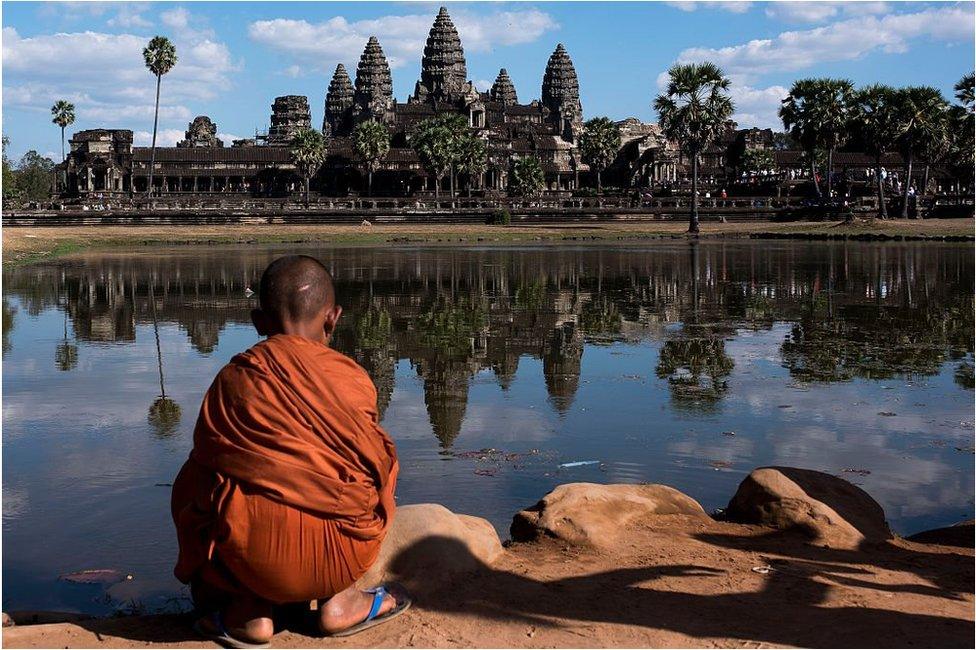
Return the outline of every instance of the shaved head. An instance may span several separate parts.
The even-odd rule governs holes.
[[[313,320],[324,311],[335,306],[335,293],[332,278],[327,269],[315,258],[303,255],[291,255],[276,259],[267,267],[261,278],[259,294],[261,310],[268,319],[280,324],[287,321],[296,322],[304,322]]]

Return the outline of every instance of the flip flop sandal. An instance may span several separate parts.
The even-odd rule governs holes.
[[[373,599],[371,609],[363,621],[341,631],[327,635],[333,637],[344,637],[353,635],[386,622],[400,615],[408,609],[412,603],[411,599],[404,594],[402,601],[398,600],[388,591],[393,585],[386,584],[364,591],[373,594]],[[393,596],[396,601],[395,607],[381,616],[377,616],[387,594]]]
[[[254,643],[241,640],[234,637],[228,632],[224,625],[219,610],[208,616],[202,617],[195,622],[192,629],[201,636],[219,644],[225,648],[248,649],[256,649],[271,648],[271,643]]]

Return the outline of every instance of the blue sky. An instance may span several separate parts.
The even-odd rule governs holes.
[[[3,133],[10,138],[13,158],[31,149],[60,158],[59,131],[50,121],[49,108],[60,97],[76,103],[78,119],[71,131],[97,127],[133,129],[137,143],[147,143],[151,132],[154,79],[142,65],[141,49],[152,35],[163,34],[174,40],[181,58],[177,67],[163,79],[160,142],[174,144],[195,114],[211,115],[225,141],[266,129],[274,96],[299,93],[309,96],[314,126],[321,125],[325,92],[335,64],[343,62],[352,75],[367,37],[376,34],[392,63],[396,98],[404,102],[419,76],[422,47],[440,3],[416,2],[335,3],[315,2],[3,2]],[[654,120],[650,105],[665,71],[674,61],[713,60],[731,76],[741,126],[776,126],[776,108],[793,80],[805,76],[842,76],[859,83],[922,84],[937,86],[950,98],[953,84],[974,67],[973,2],[649,2],[645,3],[537,2],[447,2],[464,44],[470,79],[485,88],[505,66],[523,102],[538,98],[546,61],[558,41],[565,44],[579,73],[584,115]]]

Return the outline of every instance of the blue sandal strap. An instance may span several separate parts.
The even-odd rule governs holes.
[[[367,590],[367,593],[373,593],[373,599],[371,608],[363,622],[373,620],[379,613],[386,595],[388,593],[383,586],[381,586]]]

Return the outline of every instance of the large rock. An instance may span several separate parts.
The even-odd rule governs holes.
[[[970,519],[950,526],[921,532],[906,538],[914,542],[966,548],[974,548],[976,541],[974,537],[974,520]]]
[[[879,543],[892,538],[882,507],[864,491],[848,482],[835,476],[811,470],[783,467],[767,467],[754,470],[739,486],[727,509],[727,518],[732,521],[762,525],[778,529],[800,531],[820,544],[831,547],[853,549],[867,543]]]
[[[460,575],[477,571],[490,565],[504,552],[498,534],[488,521],[477,517],[456,514],[438,504],[418,504],[398,507],[393,522],[383,543],[377,561],[357,583],[362,587],[374,586],[384,581],[399,581],[412,591],[422,591],[444,583]]]
[[[604,485],[588,483],[572,483],[558,486],[534,506],[516,514],[511,527],[511,538],[516,541],[532,541],[541,537],[554,537],[570,543],[606,546],[612,545],[631,522],[650,515],[680,514],[698,516],[706,516],[701,506],[694,500],[673,488],[662,485]]]

